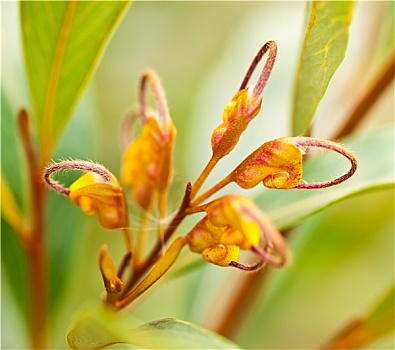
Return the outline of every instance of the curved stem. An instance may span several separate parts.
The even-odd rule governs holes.
[[[335,139],[339,139],[350,133],[352,131],[360,124],[367,113],[390,83],[393,81],[395,73],[395,57],[393,52],[390,56],[391,56],[385,64],[385,65],[373,82],[369,86],[368,91],[363,95],[354,108],[350,114],[345,118],[346,122],[344,123],[342,127],[332,138]]]

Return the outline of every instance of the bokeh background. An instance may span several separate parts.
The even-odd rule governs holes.
[[[237,90],[252,59],[263,44],[272,39],[278,43],[279,51],[275,67],[263,96],[263,106],[259,115],[229,159],[224,159],[208,180],[207,186],[218,181],[252,150],[265,141],[290,134],[293,84],[307,19],[305,2],[138,2],[134,3],[113,37],[93,79],[78,105],[57,149],[55,158],[79,158],[97,160],[117,175],[121,163],[120,124],[124,112],[137,102],[137,89],[140,73],[147,68],[154,68],[161,78],[166,91],[171,114],[178,131],[176,147],[175,176],[170,206],[171,211],[177,209],[186,181],[194,181],[211,155],[210,140],[211,132],[221,121],[222,110]],[[386,190],[349,199],[307,219],[290,237],[295,263],[284,271],[271,271],[255,309],[250,310],[234,340],[246,348],[310,348],[319,345],[355,313],[368,310],[391,283],[394,271],[394,205],[393,190]],[[107,243],[115,261],[123,255],[123,240],[118,232],[108,232],[99,227],[94,218],[87,218],[64,199],[51,195],[50,234],[51,275],[55,284],[52,292],[61,295],[60,301],[53,305],[53,338],[57,348],[65,347],[64,335],[73,314],[84,301],[100,297],[103,287],[97,264],[97,254],[101,243]],[[393,49],[393,4],[389,2],[361,2],[356,5],[346,58],[335,75],[318,110],[312,135],[327,138],[332,136]],[[186,276],[169,276],[133,306],[130,312],[144,322],[165,317],[173,317],[198,323],[206,327],[214,329],[232,291],[243,277],[241,273],[204,265]],[[21,173],[11,185],[20,196],[23,192],[23,160],[12,121],[19,107],[30,105],[23,63],[19,26],[18,2],[1,2],[2,29],[2,167]],[[2,269],[2,348],[26,348],[22,305],[9,281],[12,268]],[[392,86],[383,94],[358,130],[365,130],[383,125],[393,128],[394,108],[394,90]],[[2,253],[20,259],[21,254],[15,241],[2,235]],[[393,348],[393,339],[388,337],[371,347]],[[15,270],[23,289],[23,264],[15,261]],[[17,158],[9,159],[7,139],[13,142]],[[188,232],[196,218],[184,223],[179,232]],[[78,227],[68,226],[68,220],[76,220]],[[247,192],[252,196],[259,194],[260,188]],[[240,192],[234,186],[226,191]],[[190,254],[181,259],[188,260]]]

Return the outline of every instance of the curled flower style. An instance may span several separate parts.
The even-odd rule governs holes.
[[[230,262],[237,262],[240,250],[250,250],[258,255],[262,261],[270,264],[274,266],[283,266],[289,259],[289,254],[287,246],[283,238],[279,232],[256,206],[252,200],[246,197],[233,195],[228,195],[201,207],[208,214],[201,220],[200,220],[187,236],[187,242],[191,251],[202,254],[203,258],[207,261],[216,265],[223,266],[235,266],[247,270],[243,264],[235,264]],[[257,264],[258,268],[263,264]]]
[[[58,192],[68,196],[70,200],[78,206],[86,215],[93,215],[97,213],[100,222],[102,226],[108,229],[128,228],[128,215],[126,199],[122,188],[114,175],[101,165],[86,161],[76,160],[70,160],[53,164],[47,167],[45,171],[44,178],[48,185]],[[82,170],[87,172],[79,178],[68,188],[64,187],[52,178],[52,174],[62,170]]]
[[[130,143],[127,147],[123,156],[122,171],[122,179],[125,185],[130,189],[133,200],[141,207],[146,210],[149,210],[152,204],[153,197],[155,193],[164,194],[171,182],[173,171],[173,153],[176,134],[176,130],[168,112],[166,99],[158,77],[153,71],[146,71],[143,75],[141,83],[141,94],[140,98],[141,104],[139,110],[143,123],[141,135]],[[148,81],[152,86],[158,108],[158,114],[153,113],[146,105],[145,89]]]

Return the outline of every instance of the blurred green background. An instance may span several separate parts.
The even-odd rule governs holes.
[[[218,181],[253,149],[267,140],[289,135],[293,82],[306,23],[304,2],[141,2],[133,4],[111,41],[93,80],[79,103],[56,151],[55,158],[75,157],[94,160],[106,165],[113,173],[118,174],[121,158],[119,131],[121,119],[125,111],[137,102],[137,87],[141,70],[153,67],[160,76],[167,95],[171,114],[177,129],[175,176],[170,210],[176,209],[187,181],[194,181],[211,154],[210,141],[211,132],[220,122],[223,108],[237,90],[252,59],[266,41],[272,39],[278,43],[279,51],[275,67],[263,97],[263,108],[232,155],[225,159],[208,180],[207,186]],[[243,348],[311,348],[319,345],[332,334],[352,315],[369,309],[394,280],[394,197],[391,189],[349,199],[309,218],[292,233],[290,241],[295,263],[283,271],[272,271],[259,299],[234,338]],[[123,241],[119,232],[109,232],[99,227],[95,219],[86,217],[66,199],[50,194],[49,232],[52,286],[53,340],[57,348],[65,347],[64,336],[71,318],[82,302],[99,297],[104,289],[97,265],[97,254],[101,243],[107,243],[112,256],[119,262],[123,253]],[[351,29],[349,46],[345,60],[334,77],[318,110],[313,135],[330,139],[393,47],[393,4],[386,2],[362,2],[357,4]],[[189,275],[177,278],[169,276],[133,306],[131,312],[144,322],[171,316],[215,329],[217,318],[226,307],[226,301],[243,276],[241,272],[210,266],[204,266]],[[22,59],[17,2],[2,2],[2,168],[21,201],[23,190],[23,159],[14,126],[16,112],[19,107],[30,105]],[[24,321],[20,311],[23,307],[23,292],[15,292],[15,284],[24,289],[20,249],[3,223],[2,228],[2,256],[12,257],[16,263],[2,270],[2,348],[26,348]],[[382,125],[393,128],[394,106],[394,92],[391,86],[381,97],[360,129],[368,129]],[[391,336],[372,346],[389,349],[394,346]],[[195,222],[194,218],[183,223],[180,232],[187,232]],[[261,192],[259,187],[246,193],[252,196]],[[227,191],[241,192],[231,185]]]

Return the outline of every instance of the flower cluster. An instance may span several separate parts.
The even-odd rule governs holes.
[[[62,161],[49,165],[45,171],[44,178],[47,184],[59,193],[65,195],[87,215],[97,214],[100,224],[107,229],[118,229],[123,232],[127,250],[118,270],[104,245],[100,248],[99,258],[100,268],[107,293],[107,303],[116,308],[123,308],[144,292],[161,277],[174,263],[185,246],[192,252],[200,254],[206,262],[223,267],[233,267],[248,271],[257,270],[266,264],[281,268],[289,262],[290,254],[284,237],[249,197],[231,194],[218,198],[210,199],[221,189],[233,181],[243,189],[249,189],[261,183],[268,188],[281,189],[304,188],[311,189],[333,186],[351,177],[356,170],[357,161],[351,152],[335,142],[306,137],[285,137],[265,142],[248,156],[218,183],[199,195],[200,189],[217,163],[235,148],[242,134],[259,112],[262,104],[262,94],[274,65],[277,49],[275,42],[270,41],[263,46],[254,59],[239,89],[224,110],[221,123],[213,132],[211,138],[212,156],[194,184],[188,183],[182,203],[170,222],[166,224],[168,195],[173,173],[173,156],[176,134],[176,129],[170,116],[164,92],[156,73],[150,70],[143,73],[140,86],[139,105],[126,113],[122,130],[124,152],[121,173],[122,182],[129,191],[133,204],[142,210],[138,233],[131,233],[126,195],[116,177],[104,167],[92,162],[77,160]],[[347,173],[333,180],[310,184],[302,182],[303,156],[312,147],[325,148],[339,153],[348,159],[351,165]],[[163,248],[170,242],[177,228],[185,217],[201,212],[206,214],[185,236],[178,236],[164,252]],[[63,186],[53,179],[53,174],[61,170],[79,170],[86,173],[68,187]],[[155,213],[159,216],[156,242],[147,255],[146,250],[149,217]],[[248,87],[249,79],[260,61],[267,53],[267,60],[254,86]],[[250,251],[255,257],[256,263],[249,265],[239,261],[240,250]],[[156,108],[148,107],[147,86],[151,86]],[[140,136],[133,137],[135,124],[139,119],[141,124]]]

